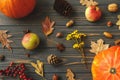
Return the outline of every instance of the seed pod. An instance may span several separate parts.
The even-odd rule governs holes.
[[[120,46],[120,39],[114,41],[115,45],[116,45]]]
[[[113,37],[112,34],[108,32],[104,32],[103,35],[108,38],[112,38]]]
[[[60,32],[59,31],[56,35],[57,38],[62,38],[63,36],[64,35]]]
[[[30,58],[30,54],[28,53],[24,54],[26,55],[26,57]]]
[[[110,27],[114,24],[110,21],[108,21],[107,24],[108,27]]]
[[[73,25],[75,23],[73,22],[75,21],[71,20],[66,23],[66,27],[69,27]]]
[[[56,48],[60,51],[64,51],[65,50],[65,46],[63,44],[59,43],[57,45],[56,43]]]
[[[0,55],[0,61],[4,61],[5,60],[5,56],[4,55]]]

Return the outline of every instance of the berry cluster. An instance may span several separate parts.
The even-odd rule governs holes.
[[[24,63],[19,64],[15,65],[15,63],[11,62],[9,66],[4,70],[0,70],[0,76],[4,75],[5,76],[15,77],[19,77],[20,79],[21,80],[34,80],[32,78],[28,78],[26,74],[25,73],[25,68],[26,70]]]

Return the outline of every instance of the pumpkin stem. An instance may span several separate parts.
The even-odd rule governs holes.
[[[116,69],[115,68],[111,68],[110,71],[111,74],[116,74]]]

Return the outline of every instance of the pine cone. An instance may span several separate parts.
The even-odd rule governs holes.
[[[70,16],[71,13],[73,9],[72,8],[72,7],[67,1],[63,0],[55,0],[54,5],[54,9],[59,13],[64,16]]]
[[[51,64],[55,65],[61,63],[62,60],[55,55],[53,54],[52,54],[48,56],[47,60],[49,64]]]

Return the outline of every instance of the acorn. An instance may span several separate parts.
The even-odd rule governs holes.
[[[59,64],[63,61],[55,55],[54,54],[50,54],[47,58],[48,63],[54,65],[55,65]]]
[[[56,35],[57,38],[62,38],[63,37],[63,33],[59,32],[57,32]]]
[[[57,43],[56,46],[57,50],[61,51],[61,52],[65,50],[65,46],[61,43]]]
[[[71,4],[64,0],[55,0],[54,5],[54,10],[57,10],[55,11],[64,16],[70,16],[70,14],[71,14],[73,10]]]

